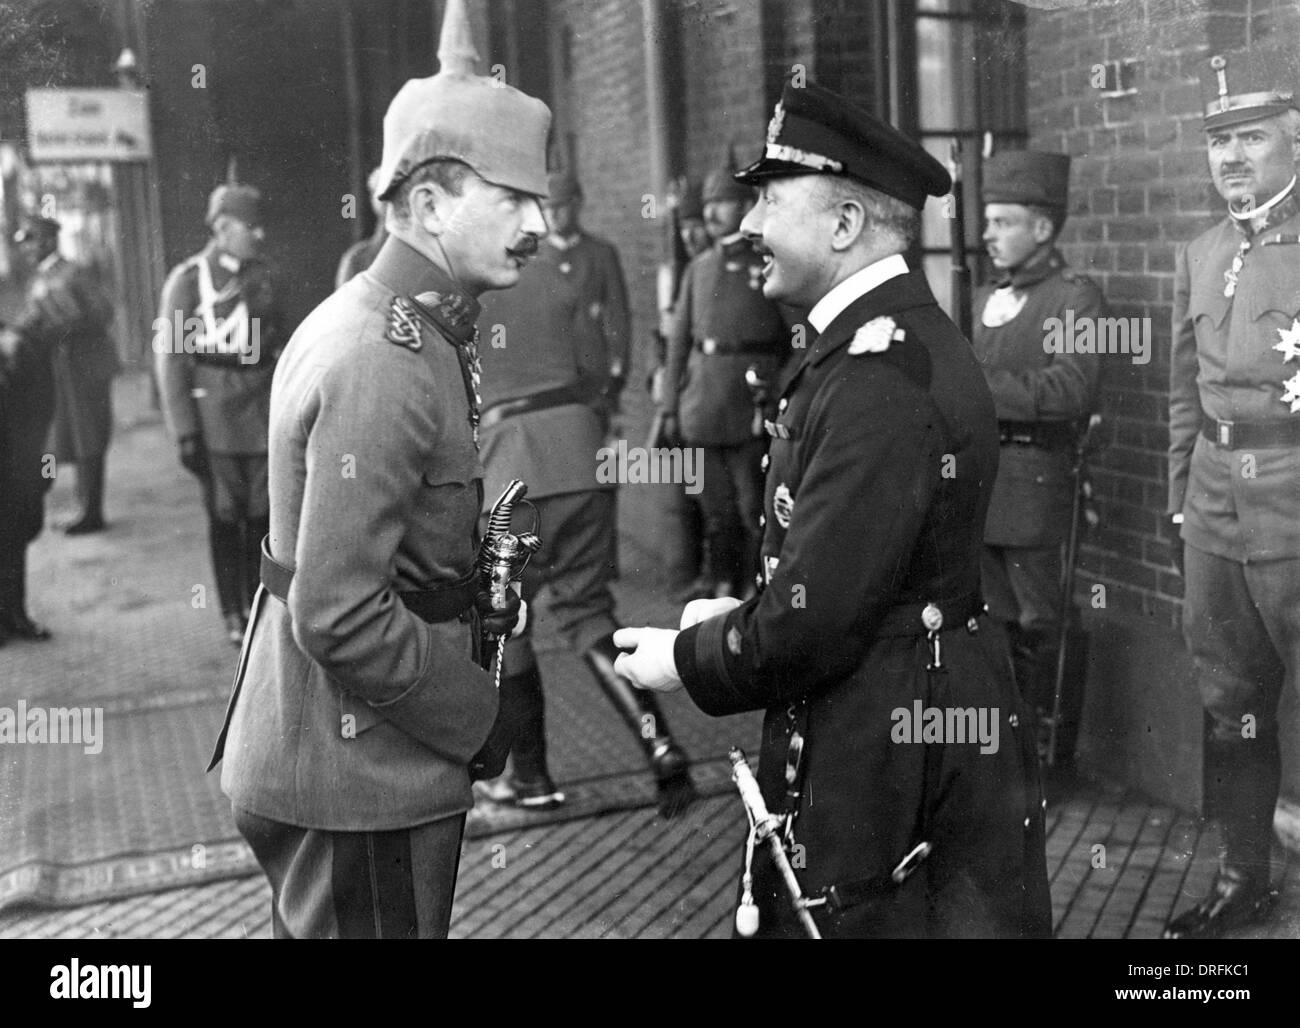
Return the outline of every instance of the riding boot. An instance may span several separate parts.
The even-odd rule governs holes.
[[[66,526],[65,533],[71,535],[86,534],[101,531],[105,526],[103,513],[104,473],[105,454],[99,453],[79,458],[76,465],[75,490],[79,508],[79,515],[75,521]]]
[[[242,642],[244,623],[244,562],[242,548],[242,525],[238,522],[225,522],[212,517],[209,522],[209,542],[219,602],[228,638],[233,643],[238,645]]]
[[[640,744],[655,775],[659,798],[659,809],[662,816],[671,817],[684,810],[697,795],[689,771],[689,758],[671,737],[666,720],[653,694],[638,688],[614,670],[614,662],[621,651],[609,636],[600,640],[582,655],[600,687]]]
[[[1171,922],[1164,933],[1166,938],[1217,938],[1228,930],[1260,922],[1269,915],[1279,895],[1270,885],[1270,858],[1273,836],[1273,819],[1280,781],[1280,760],[1275,740],[1247,739],[1229,741],[1207,740],[1205,751],[1205,815],[1222,824],[1224,843],[1218,873],[1209,897]]]

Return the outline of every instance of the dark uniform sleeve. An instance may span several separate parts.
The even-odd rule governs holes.
[[[605,258],[602,264],[602,301],[601,320],[607,354],[608,366],[603,370],[606,376],[616,370],[623,376],[628,372],[631,326],[626,284],[616,248],[608,244],[604,248]]]
[[[698,707],[713,716],[771,707],[799,696],[847,676],[861,662],[915,545],[941,469],[943,433],[930,399],[874,357],[854,358],[835,372],[802,427],[810,451],[772,580],[761,594],[731,612],[680,632],[673,650],[679,674]]]
[[[677,301],[674,307],[670,329],[666,343],[666,368],[663,380],[664,406],[665,413],[676,414],[688,356],[692,341],[693,271],[692,264],[685,271]]]
[[[430,453],[444,426],[431,398],[428,376],[409,352],[380,342],[386,352],[363,368],[333,367],[313,392],[315,409],[299,412],[306,436],[305,481],[294,562],[296,569],[288,597],[295,641],[344,690],[369,703],[388,720],[438,752],[464,761],[478,749],[497,702],[489,676],[468,657],[462,623],[426,624],[409,611],[391,588],[395,554],[411,523],[421,517],[416,505],[426,482],[447,482],[473,469],[434,468]],[[367,419],[359,415],[381,409],[386,417]]]
[[[1102,363],[1096,354],[1054,354],[1047,365],[1020,371],[985,367],[984,371],[1000,419],[1021,421],[1072,420],[1088,415],[1095,407]],[[1060,310],[1073,309],[1076,322],[1106,317],[1108,313],[1100,290],[1088,280],[1077,279],[1065,284],[1068,291]]]
[[[194,364],[190,355],[182,352],[182,343],[187,332],[186,319],[193,317],[197,298],[192,269],[186,264],[175,268],[163,285],[158,317],[154,324],[153,341],[156,375],[163,414],[173,439],[177,441],[200,432],[198,408],[193,395]],[[178,331],[182,334],[180,339],[174,338]]]
[[[1172,321],[1172,344],[1170,364],[1170,445],[1168,461],[1169,496],[1167,514],[1177,514],[1183,511],[1191,458],[1203,416],[1197,383],[1198,367],[1197,349],[1193,322],[1189,316],[1190,280],[1186,247],[1179,250],[1176,262],[1175,285]]]

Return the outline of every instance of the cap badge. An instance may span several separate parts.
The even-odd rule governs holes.
[[[885,352],[893,341],[903,339],[905,332],[897,327],[896,323],[891,317],[880,317],[868,322],[859,328],[853,337],[848,350],[850,355]]]
[[[794,501],[789,489],[785,484],[781,483],[776,488],[773,498],[773,513],[779,525],[784,529],[788,529],[790,525]],[[1299,373],[1296,378],[1300,378]]]
[[[1210,65],[1217,75],[1218,85],[1218,94],[1221,99],[1226,99],[1228,95],[1228,87],[1226,77],[1226,59],[1220,55],[1216,55],[1211,58]]]
[[[773,116],[770,120],[767,131],[766,142],[771,144],[776,142],[782,129],[785,113],[782,102],[778,102],[775,106]]]

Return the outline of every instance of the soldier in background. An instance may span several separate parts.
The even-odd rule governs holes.
[[[549,192],[544,208],[550,231],[538,254],[537,263],[551,265],[573,284],[574,290],[597,331],[582,335],[596,351],[579,359],[585,373],[595,376],[590,383],[607,430],[609,418],[617,412],[620,395],[626,379],[631,330],[626,285],[617,251],[612,244],[585,231],[579,222],[584,197],[580,183],[572,173],[556,173],[549,177]]]
[[[1279,89],[1278,63],[1254,51],[1230,62],[1214,57],[1203,124],[1213,185],[1227,204],[1227,216],[1180,251],[1176,263],[1170,385],[1169,516],[1181,529],[1174,558],[1185,574],[1183,629],[1209,725],[1205,746],[1205,813],[1221,820],[1225,837],[1219,872],[1208,897],[1170,922],[1165,938],[1207,938],[1266,918],[1278,898],[1271,885],[1270,855],[1281,768],[1277,708],[1284,688],[1300,689],[1300,363],[1300,201],[1295,184],[1300,152],[1300,115],[1289,80]]]
[[[695,797],[687,756],[673,739],[655,697],[634,688],[612,668],[618,652],[611,639],[618,627],[610,585],[615,577],[615,482],[597,480],[597,453],[604,441],[604,383],[608,368],[588,295],[579,293],[582,282],[551,259],[527,269],[514,289],[484,294],[479,322],[481,335],[492,342],[482,348],[484,408],[480,427],[485,478],[484,501],[490,505],[513,477],[523,479],[540,515],[542,548],[534,554],[522,580],[523,599],[530,605],[543,586],[549,586],[561,632],[640,745],[655,777],[662,815],[674,816]],[[509,773],[500,781],[483,785],[487,797],[532,809],[548,809],[564,802],[547,767],[543,691],[530,626],[507,643],[500,692],[502,715],[517,726]],[[565,195],[566,184],[552,179],[552,198]]]
[[[241,643],[258,577],[261,541],[268,531],[267,436],[273,369],[283,340],[275,285],[268,265],[259,256],[262,235],[259,191],[247,185],[222,185],[211,194],[206,221],[213,235],[205,249],[175,267],[164,284],[154,342],[156,372],[164,415],[179,450],[179,461],[200,481],[209,525],[209,543],[223,620],[230,642]]]
[[[1072,470],[1078,432],[1097,405],[1101,364],[1096,354],[1046,353],[1046,323],[1053,317],[1079,325],[1108,315],[1101,292],[1093,282],[1069,268],[1055,245],[1067,214],[1070,157],[1060,154],[1011,150],[994,156],[983,167],[984,241],[998,276],[975,297],[973,343],[994,400],[999,423],[1000,458],[984,534],[982,580],[990,615],[1007,624],[1019,687],[1030,710],[1051,710],[1061,625],[1062,553],[1070,528],[1076,483]]]
[[[692,261],[684,278],[668,340],[662,407],[666,439],[703,448],[703,482],[698,501],[703,519],[704,565],[700,579],[688,592],[688,596],[746,595],[752,592],[761,538],[762,462],[766,443],[760,424],[755,435],[754,403],[745,376],[751,366],[770,382],[792,352],[787,320],[776,303],[763,296],[762,258],[738,229],[754,198],[752,188],[735,180],[730,166],[711,172],[703,189],[704,218],[713,245]]]
[[[335,285],[336,289],[370,266],[387,237],[386,216],[387,203],[379,200],[376,194],[380,171],[378,167],[371,172],[367,182],[369,200],[376,219],[375,227],[370,237],[355,243],[345,251],[336,273]]]
[[[63,528],[69,536],[100,532],[105,526],[103,511],[106,454],[112,430],[111,384],[120,366],[110,330],[114,312],[112,301],[92,270],[61,257],[58,250],[59,223],[49,218],[30,218],[13,237],[33,273],[28,285],[29,315],[18,329],[49,347],[55,383],[55,407],[50,448],[59,466],[76,464],[75,489],[79,514]]]

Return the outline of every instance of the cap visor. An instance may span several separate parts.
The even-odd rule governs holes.
[[[764,157],[734,174],[733,178],[737,181],[752,185],[764,179],[781,176],[820,174],[817,170],[798,163]]]
[[[1204,118],[1202,127],[1206,131],[1248,122],[1266,120],[1295,108],[1283,103],[1232,109],[1217,113]]]

